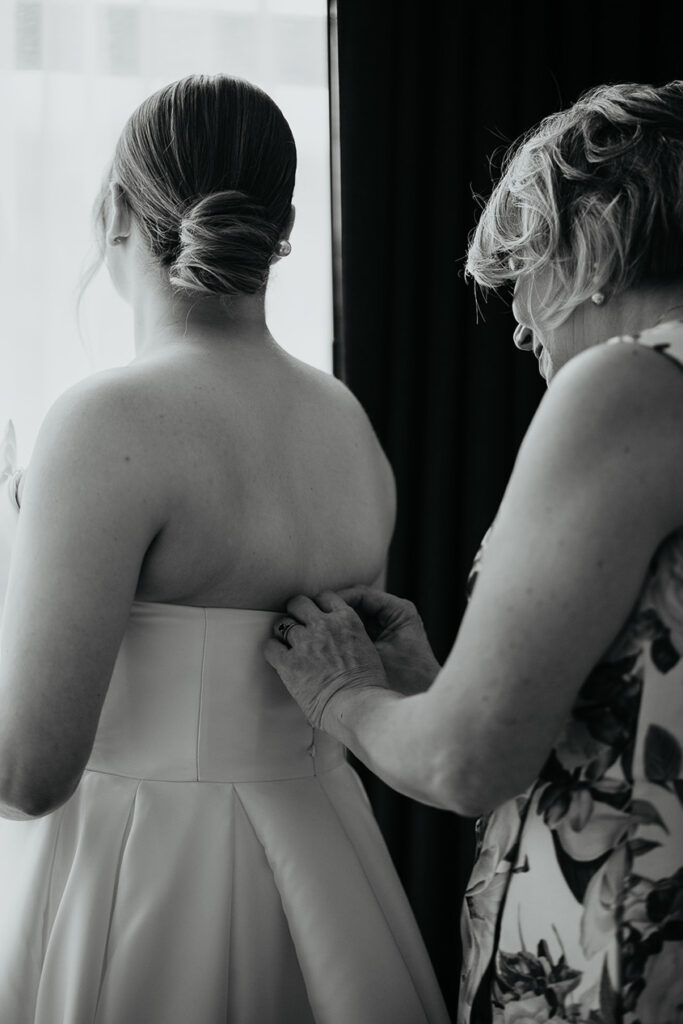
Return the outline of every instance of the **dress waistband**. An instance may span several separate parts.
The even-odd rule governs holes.
[[[96,746],[86,767],[87,771],[149,781],[197,783],[240,783],[290,780],[315,777],[346,763],[346,750],[340,743],[324,733],[311,729],[309,744],[304,747],[296,743],[286,755],[284,751],[255,750],[252,756],[245,758],[243,750],[239,758],[231,758],[229,746],[219,754],[197,760],[175,756],[170,751],[166,757],[159,751],[139,751],[139,756],[132,756],[130,749],[124,756],[115,750],[106,751]]]

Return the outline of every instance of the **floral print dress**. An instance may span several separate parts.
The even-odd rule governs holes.
[[[683,527],[664,540],[651,562],[638,602],[616,641],[583,684],[568,722],[536,782],[526,793],[508,802],[478,823],[478,853],[463,907],[464,962],[459,1023],[540,1024],[545,1021],[590,1024],[683,1024]],[[648,345],[683,366],[683,323],[670,321],[636,336],[611,339]],[[474,581],[486,538],[471,574]]]

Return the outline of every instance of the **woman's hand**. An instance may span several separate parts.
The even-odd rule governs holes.
[[[317,728],[325,728],[324,718],[328,718],[329,732],[334,733],[333,717],[341,719],[342,694],[358,696],[359,691],[388,687],[381,659],[356,612],[334,592],[322,592],[315,600],[302,596],[294,597],[287,605],[288,616],[275,623],[274,630],[277,639],[269,639],[264,648],[265,658],[275,670],[312,725]],[[335,705],[335,715],[330,714],[333,701]]]
[[[406,695],[410,695],[422,692],[428,688],[437,676],[440,666],[433,652],[418,611],[413,603],[377,589],[360,585],[340,591],[339,595],[358,613],[381,659],[391,689]]]

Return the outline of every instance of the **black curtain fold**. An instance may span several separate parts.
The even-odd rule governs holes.
[[[514,350],[509,305],[499,298],[485,303],[478,323],[474,289],[463,280],[463,259],[478,207],[473,193],[488,194],[491,174],[507,144],[544,116],[573,102],[587,87],[609,81],[664,81],[683,76],[679,39],[672,22],[675,6],[662,2],[575,2],[459,3],[454,0],[337,0],[340,107],[344,333],[342,362],[346,381],[364,405],[394,466],[400,510],[390,560],[389,589],[417,602],[438,657],[446,658],[463,611],[466,577],[479,542],[496,512],[520,442],[544,389],[533,359]],[[375,811],[421,927],[451,1011],[455,1012],[460,963],[459,910],[473,855],[473,823],[399,797],[361,768]]]

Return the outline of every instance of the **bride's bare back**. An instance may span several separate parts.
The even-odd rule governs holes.
[[[392,473],[363,411],[349,391],[333,378],[294,359],[270,342],[230,349],[230,342],[209,352],[173,351],[126,368],[132,390],[143,389],[146,402],[165,423],[164,431],[152,434],[150,455],[169,476],[172,500],[168,521],[149,548],[140,575],[137,599],[211,606],[280,609],[292,594],[376,580],[383,569],[394,520],[394,493]]]

